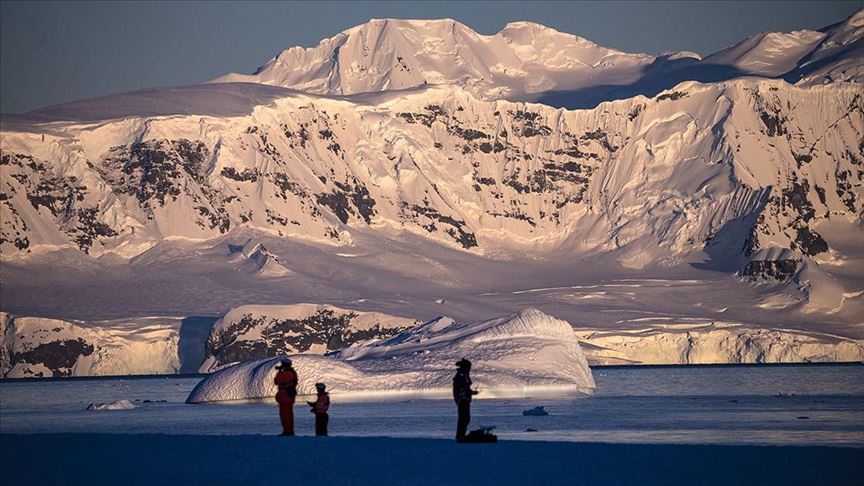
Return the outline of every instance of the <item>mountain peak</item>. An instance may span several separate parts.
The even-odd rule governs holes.
[[[624,52],[595,44],[589,40],[530,21],[511,21],[494,35],[482,35],[454,19],[372,19],[321,41],[314,48],[292,47],[283,51],[251,75],[231,74],[218,78],[213,82],[246,82],[277,86],[323,95],[347,96],[375,92],[411,89],[428,85],[460,86],[482,100],[534,101],[571,108],[590,108],[601,102],[642,94],[650,97],[683,81],[713,82],[744,76],[760,76],[810,84],[838,81],[857,81],[864,77],[860,39],[864,33],[864,12],[863,8],[844,21],[817,31],[807,30],[759,33],[703,59],[699,55],[685,51],[657,56]]]

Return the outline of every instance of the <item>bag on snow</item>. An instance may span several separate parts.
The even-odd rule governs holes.
[[[459,442],[465,443],[497,443],[497,436],[488,431],[491,429],[481,428],[472,431],[467,434],[464,439]]]

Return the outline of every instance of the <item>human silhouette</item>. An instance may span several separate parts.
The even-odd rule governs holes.
[[[329,414],[328,414],[330,403],[329,395],[326,391],[326,384],[318,382],[320,383],[316,383],[317,398],[315,402],[308,402],[306,403],[312,407],[311,412],[315,414],[315,436],[328,436],[328,431],[327,430],[329,419]]]
[[[279,414],[282,427],[282,436],[294,436],[294,423],[293,408],[297,392],[298,375],[292,366],[292,361],[289,359],[283,359],[276,367],[277,372],[274,382],[278,389],[275,398],[279,406]]]
[[[456,438],[457,442],[461,442],[465,441],[466,434],[470,419],[470,404],[473,396],[479,392],[470,388],[472,383],[470,376],[471,362],[463,357],[461,360],[456,363],[457,371],[453,379],[453,396],[457,406],[458,418],[457,423]]]

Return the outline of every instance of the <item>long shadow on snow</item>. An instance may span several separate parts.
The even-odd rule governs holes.
[[[206,341],[213,326],[219,317],[211,316],[190,316],[182,319],[180,330],[178,348],[178,352],[180,360],[180,373],[197,373],[199,368],[203,361]]]

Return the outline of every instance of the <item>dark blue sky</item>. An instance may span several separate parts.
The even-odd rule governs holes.
[[[0,112],[19,113],[57,103],[149,87],[198,83],[229,72],[251,72],[281,50],[294,45],[310,46],[340,31],[373,18],[453,18],[484,34],[493,34],[509,21],[528,20],[585,37],[599,44],[626,51],[656,54],[665,50],[692,50],[704,55],[718,50],[757,32],[820,28],[846,18],[863,5],[861,1],[783,2],[526,2],[202,2],[0,2]]]

